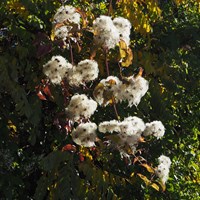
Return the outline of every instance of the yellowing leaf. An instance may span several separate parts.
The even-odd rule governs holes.
[[[135,174],[133,171],[130,176],[131,177],[133,177]]]
[[[137,175],[144,181],[146,185],[150,185],[151,183],[151,181],[145,176],[139,173]]]
[[[147,164],[142,164],[140,165],[146,168],[148,172],[153,173],[155,172],[153,168]]]
[[[140,137],[138,141],[141,142],[145,143],[145,141],[144,137]]]
[[[81,147],[80,150],[81,156],[88,158],[90,161],[94,159],[93,158],[88,149],[84,147]]]
[[[151,187],[158,191],[159,191],[159,186],[157,184],[153,183],[149,185],[151,186]]]
[[[161,187],[163,192],[164,191],[166,190],[166,185],[161,181],[157,181]]]
[[[82,23],[82,28],[86,28],[88,23],[87,19],[86,21],[87,17],[87,16],[85,12],[78,8],[75,10],[81,15]]]
[[[96,98],[94,99],[98,99],[99,96],[102,96],[103,98],[103,106],[107,105],[108,104],[113,104],[115,101],[115,99],[113,95],[113,91],[109,89],[112,87],[112,86],[116,84],[115,80],[112,80],[112,79],[108,81],[107,80],[106,85],[105,85],[101,83],[100,83],[96,86],[93,92],[93,96]]]
[[[121,64],[122,64],[123,67],[127,67],[131,65],[132,64],[133,56],[132,50],[129,48],[125,42],[126,41],[120,40],[119,45],[120,56],[122,60]]]
[[[126,41],[120,40],[119,45],[120,54],[121,58],[125,58],[126,57],[127,45],[125,42]]]
[[[51,41],[54,41],[55,37],[55,31],[56,30],[52,29],[50,37]]]
[[[18,0],[10,0],[12,1],[7,1],[7,3],[6,8],[11,12],[14,14],[17,14],[26,19],[27,19],[27,18],[29,14],[29,13],[23,4]]]
[[[12,132],[16,133],[17,132],[17,128],[16,127],[12,122],[11,120],[8,120],[8,127]]]

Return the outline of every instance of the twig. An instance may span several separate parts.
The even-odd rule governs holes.
[[[118,61],[118,65],[120,73],[120,77],[123,78],[121,66],[119,62]]]
[[[74,65],[74,61],[73,54],[72,46],[70,40],[71,39],[68,39],[70,51],[71,60],[71,64]]]
[[[111,15],[112,7],[112,0],[109,1],[109,6],[107,15],[110,16]]]
[[[113,104],[114,110],[118,121],[119,119],[120,121],[120,117],[117,110],[115,100]]]
[[[108,77],[110,73],[109,72],[108,58],[107,56],[108,52],[108,49],[105,49],[105,61],[107,74]]]

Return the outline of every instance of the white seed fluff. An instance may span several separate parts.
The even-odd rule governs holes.
[[[110,132],[108,133],[118,132],[120,131],[119,124],[120,123],[116,120],[112,120],[110,121],[105,121],[100,123],[98,127],[100,132],[105,133]]]
[[[146,127],[143,133],[144,136],[147,136],[152,135],[156,137],[158,139],[159,139],[164,136],[165,131],[165,127],[163,125],[161,121],[154,121],[150,123],[146,123]]]
[[[64,44],[66,40],[69,35],[70,31],[74,28],[79,29],[80,27],[80,15],[73,6],[69,6],[67,5],[65,6],[61,6],[57,11],[53,18],[53,23],[55,38],[58,39],[62,39],[64,42]],[[55,26],[58,24],[59,24],[59,26]]]
[[[145,124],[141,118],[135,116],[131,116],[124,119],[124,121],[126,121],[131,122],[134,130],[135,130],[134,134],[138,134],[141,135],[141,134],[145,129],[146,125],[145,127]]]
[[[114,48],[119,41],[119,33],[117,29],[114,25],[112,20],[111,17],[102,15],[101,16],[95,19],[93,23],[94,37],[94,41],[96,45],[101,46],[104,48],[110,49]]]
[[[170,158],[164,155],[162,155],[158,158],[159,164],[163,164],[169,167],[171,166],[171,162]]]
[[[55,36],[57,39],[61,39],[66,40],[66,39],[69,35],[70,28],[67,26],[62,26],[58,28],[55,30]]]
[[[170,158],[164,155],[162,155],[158,158],[159,164],[155,172],[156,172],[156,174],[164,184],[165,184],[168,179],[169,175],[169,170],[171,165],[171,161]]]
[[[149,85],[148,81],[143,78],[144,77],[139,76],[135,78],[133,77],[129,78],[129,84],[125,85],[127,86],[123,92],[122,90],[122,94],[123,98],[127,100],[129,104],[129,108],[130,107],[133,105],[137,106],[140,103],[141,99],[146,93],[148,91]]]
[[[62,79],[63,79],[72,67],[72,65],[71,64],[67,62],[65,58],[61,56],[53,56],[50,61],[49,61],[44,65],[43,66],[43,72],[50,80],[53,84],[60,84]]]
[[[118,17],[114,18],[113,22],[119,33],[120,39],[126,42],[127,46],[130,44],[130,36],[131,24],[129,20],[122,17]]]
[[[120,122],[116,120],[106,121],[100,123],[99,126],[99,131],[105,133],[111,133],[116,132],[119,139],[117,143],[117,148],[121,151],[119,152],[123,152],[123,149],[128,145],[129,149],[130,147],[133,153],[136,149],[138,143],[141,136],[142,131],[145,129],[145,125],[142,119],[139,118],[135,116],[131,116],[127,118]]]
[[[79,145],[86,147],[90,147],[95,146],[96,136],[97,138],[96,134],[97,126],[95,123],[88,122],[90,123],[81,124],[74,130],[72,131],[71,135],[74,142]]]
[[[79,24],[80,22],[80,14],[76,12],[76,10],[73,6],[69,6],[68,5],[64,6],[61,6],[57,11],[53,18],[53,23],[61,23],[67,21],[71,22],[72,23]]]
[[[73,86],[86,85],[84,84],[94,80],[98,77],[99,71],[97,62],[93,60],[86,59],[84,60],[79,62],[77,66],[73,68],[74,69],[70,71],[70,75],[68,76],[68,80],[70,85]]]
[[[116,89],[120,87],[118,86],[122,84],[122,83],[118,78],[118,77],[113,76],[109,76],[105,79],[102,79],[99,84],[103,86],[99,88],[98,91],[96,91],[94,96],[96,101],[101,105],[107,106],[109,104],[109,100],[111,100],[107,97],[109,97],[111,98],[116,96],[118,90]]]
[[[77,94],[73,95],[67,108],[65,109],[68,117],[73,120],[76,121],[77,121],[81,118],[90,118],[94,113],[97,107],[97,103],[93,99],[89,99],[85,94]]]

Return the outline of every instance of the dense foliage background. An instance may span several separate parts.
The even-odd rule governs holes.
[[[74,143],[66,132],[68,125],[63,113],[65,105],[65,90],[60,87],[46,84],[44,75],[42,71],[43,65],[54,55],[62,55],[70,61],[70,51],[61,48],[59,43],[50,39],[52,25],[51,20],[56,11],[64,2],[60,1],[20,0],[1,0],[0,7],[0,104],[0,198],[16,199],[128,199],[199,199],[200,172],[199,165],[200,158],[199,149],[200,89],[200,6],[199,1],[175,0],[158,1],[154,0],[142,1],[129,1],[125,0],[115,1],[82,0],[78,1],[66,1],[66,3],[80,9],[90,25],[95,18],[102,14],[114,16],[123,16],[131,21],[133,26],[131,36],[131,48],[133,52],[133,62],[129,67],[123,69],[123,73],[128,75],[137,74],[140,67],[144,68],[144,76],[150,83],[150,89],[138,107],[128,108],[126,104],[116,105],[121,119],[129,114],[138,116],[146,121],[161,120],[167,129],[165,135],[161,140],[142,143],[141,149],[145,149],[142,156],[149,161],[149,165],[156,166],[157,158],[163,153],[173,160],[165,192],[161,187],[159,191],[147,184],[146,178],[142,179],[134,174],[141,173],[147,178],[151,179],[146,169],[134,163],[130,165],[115,150],[111,151],[100,145],[95,149],[77,147],[68,151],[66,145]],[[78,62],[83,58],[89,58],[92,45],[92,33],[88,32],[83,29],[81,51],[75,45],[73,49],[74,61]],[[105,108],[99,108],[92,118],[93,121],[98,122],[115,118],[115,113],[112,105]],[[111,56],[109,64],[111,74],[120,74],[115,58]],[[101,76],[106,78],[104,62],[99,54]],[[87,87],[79,90],[87,93]],[[112,55],[118,54],[113,50]],[[71,94],[74,88],[70,88]]]

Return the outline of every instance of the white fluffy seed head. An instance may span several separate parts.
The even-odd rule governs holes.
[[[70,70],[68,75],[67,78],[68,81],[70,86],[76,86],[76,87],[80,86],[81,83],[82,85],[82,75],[76,70],[76,66],[74,66],[73,69]]]
[[[120,131],[119,124],[120,123],[116,120],[113,120],[109,121],[105,121],[100,123],[99,126],[99,131],[103,133],[105,133],[110,132],[108,133],[118,132]]]
[[[171,165],[171,161],[170,158],[164,155],[161,155],[158,159],[159,164],[155,172],[156,172],[156,174],[161,180],[164,184],[165,184],[168,179],[169,175],[169,170]]]
[[[61,39],[65,42],[67,38],[68,37],[69,37],[70,32],[73,28],[78,29],[80,28],[80,15],[73,6],[69,6],[65,5],[67,6],[61,6],[57,11],[53,18],[53,23],[54,35],[56,39]],[[57,24],[62,25],[60,26],[56,26]],[[72,37],[71,38],[72,40]]]
[[[70,85],[73,86],[75,86],[86,85],[84,84],[94,80],[98,77],[99,71],[97,62],[93,60],[86,59],[84,60],[79,62],[77,66],[74,66],[72,70],[69,73],[68,80]]]
[[[73,6],[69,6],[68,5],[64,6],[61,6],[57,11],[53,18],[53,23],[61,23],[65,21],[68,21],[72,23],[79,24],[80,22],[80,14],[76,12],[76,10]]]
[[[116,145],[120,152],[124,152],[124,149],[128,148],[127,147],[131,149],[132,152],[135,152],[141,136],[142,131],[145,129],[145,125],[142,119],[139,118],[134,116],[131,116],[127,118],[120,122],[116,120],[114,120],[102,122],[99,125],[99,131],[105,133],[109,132],[111,133],[115,132],[119,133],[117,135],[119,138]]]
[[[164,155],[162,155],[158,158],[159,164],[163,164],[167,166],[168,166],[168,169],[171,165],[171,159],[168,157]]]
[[[164,184],[165,184],[168,179],[169,175],[169,167],[162,163],[160,164],[159,164],[156,170],[155,169],[156,174]]]
[[[82,82],[87,82],[95,80],[98,76],[99,70],[97,62],[93,60],[86,59],[78,63],[76,70],[81,73],[83,78]]]
[[[158,139],[159,139],[164,136],[165,131],[165,127],[163,125],[161,121],[154,121],[150,123],[146,123],[146,127],[143,133],[144,136],[147,136],[152,135],[156,137]]]
[[[141,118],[135,116],[131,116],[124,119],[124,121],[126,121],[131,122],[134,129],[135,130],[136,130],[135,134],[137,134],[141,135],[141,134],[145,129],[146,125],[145,127],[145,124]]]
[[[146,93],[148,91],[149,85],[148,81],[143,78],[144,77],[139,76],[135,78],[134,77],[130,78],[129,81],[130,84],[128,84],[124,94],[124,97],[128,100],[130,108],[133,105],[137,106],[140,103],[141,99]]]
[[[65,109],[67,114],[69,118],[75,121],[77,121],[81,118],[90,118],[94,113],[97,107],[97,103],[93,99],[89,99],[85,94],[75,94],[71,99],[69,104],[67,108]]]
[[[109,30],[110,28],[113,24],[113,22],[110,16],[101,15],[100,17],[96,18],[93,22],[93,27],[94,31],[104,31],[102,30],[100,29],[104,29]]]
[[[121,83],[122,85],[122,83],[117,77],[113,76],[110,76],[105,79],[102,79],[99,84],[95,89],[94,94],[95,100],[101,105],[107,106],[109,104],[109,100],[116,96],[116,91],[117,91],[116,87],[117,89]]]
[[[55,36],[57,39],[61,39],[66,40],[66,39],[69,35],[70,28],[67,26],[62,26],[58,28],[55,30]]]
[[[96,45],[101,46],[104,48],[108,48],[109,49],[114,48],[119,41],[119,33],[117,29],[114,25],[112,20],[111,17],[102,15],[100,17],[96,18],[94,22],[93,23],[94,37],[94,41]]]
[[[137,106],[140,103],[141,99],[146,93],[148,91],[149,85],[148,81],[143,78],[144,77],[139,76],[135,78],[132,76],[126,80],[126,82],[120,85],[116,88],[115,95],[116,102],[128,101],[129,108],[130,107],[134,106],[133,105]]]
[[[72,65],[71,64],[67,62],[65,58],[61,56],[53,56],[50,61],[49,61],[44,65],[43,66],[43,73],[50,79],[53,84],[60,84],[62,80],[72,67]]]
[[[132,135],[134,130],[134,128],[131,122],[127,121],[122,121],[119,126],[120,126],[120,133],[126,135]]]
[[[106,121],[100,123],[99,126],[99,131],[104,133],[108,132],[113,133],[111,132],[116,132],[122,135],[124,135],[124,137],[132,136],[134,135],[138,137],[140,137],[142,132],[145,128],[145,125],[142,119],[139,118],[134,116],[129,116],[131,117],[126,118],[122,121],[120,122],[116,120]]]
[[[121,133],[119,134],[120,140],[119,144],[120,143],[123,144],[128,144],[129,146],[133,146],[134,144],[135,148],[138,143],[140,137],[137,135],[129,135]]]
[[[130,36],[131,24],[129,20],[122,17],[118,17],[114,18],[113,22],[119,33],[120,39],[126,42],[127,46],[130,44]]]
[[[72,138],[75,143],[82,146],[86,147],[90,147],[95,146],[96,136],[97,138],[96,134],[97,126],[95,123],[88,122],[90,123],[80,124],[74,131],[73,129],[71,136],[72,134]]]

